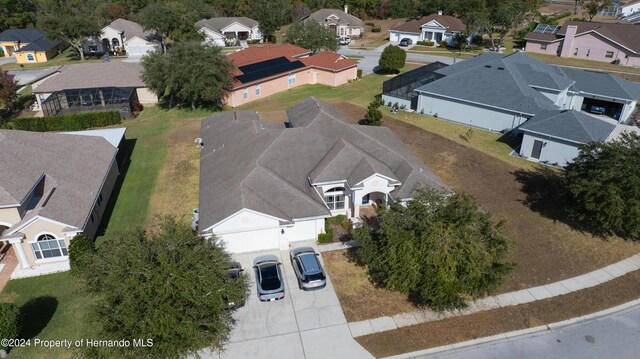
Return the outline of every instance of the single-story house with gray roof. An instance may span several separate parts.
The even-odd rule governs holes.
[[[398,138],[387,127],[373,127],[350,124],[336,107],[319,100],[310,98],[287,110],[288,124],[261,121],[258,112],[232,111],[204,119],[201,126],[201,157],[198,231],[205,236],[217,235],[230,252],[248,252],[269,249],[288,248],[290,242],[313,240],[324,231],[324,218],[342,214],[357,221],[362,211],[376,205],[409,200],[418,187],[446,188],[441,180]]]
[[[204,43],[210,45],[214,45],[223,47],[229,45],[238,45],[242,42],[254,41],[262,41],[263,36],[260,30],[258,21],[245,17],[215,17],[217,18],[203,19],[195,23],[196,31],[205,37]]]
[[[68,269],[68,247],[73,238],[80,233],[93,237],[96,233],[111,196],[114,187],[120,173],[118,162],[119,155],[124,151],[125,128],[95,130],[65,133],[44,133],[9,130],[0,130],[0,162],[2,166],[0,173],[0,242],[10,243],[20,264],[11,277],[28,276],[53,270]]]
[[[492,131],[526,135],[520,153],[523,157],[563,165],[574,157],[580,144],[596,140],[605,140],[615,124],[629,122],[636,108],[640,94],[640,85],[610,74],[567,68],[546,64],[521,53],[506,54],[488,53],[434,71],[423,85],[414,89],[418,99],[411,100],[411,109],[423,114]],[[569,151],[559,150],[562,146],[546,145],[531,138],[534,128],[540,131],[544,123],[544,133],[537,133],[554,138],[573,149]],[[577,129],[586,126],[586,135],[576,138],[574,132],[565,130],[575,125]],[[387,102],[394,102],[394,92],[383,90],[383,97]],[[610,128],[606,134],[600,132],[602,128]],[[559,153],[553,154],[554,148],[558,148]],[[405,93],[396,89],[395,93]]]

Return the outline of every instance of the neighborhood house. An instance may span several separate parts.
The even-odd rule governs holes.
[[[411,20],[390,30],[390,41],[396,43],[405,38],[411,39],[414,44],[420,41],[430,41],[437,45],[441,44],[444,40],[449,46],[453,46],[456,35],[464,33],[466,27],[462,21],[452,16],[446,15],[442,15],[442,11],[437,14],[434,14],[418,19]]]
[[[555,55],[562,57],[614,63],[627,66],[640,66],[640,26],[630,24],[569,21],[562,26],[552,26],[541,24],[536,29],[525,36],[527,52],[531,52]]]
[[[0,48],[4,57],[13,56],[15,55],[17,63],[21,64],[36,63],[42,63],[47,61],[56,56],[59,50],[63,48],[58,40],[49,40],[44,32],[34,29],[9,29],[0,33]]]
[[[247,42],[261,42],[263,36],[259,28],[258,22],[252,19],[245,17],[216,17],[218,18],[203,19],[195,23],[196,30],[205,37],[205,43],[209,45],[223,46],[235,46],[242,45],[246,48]]]
[[[228,57],[236,67],[232,86],[225,100],[226,105],[234,107],[299,86],[307,84],[322,84],[335,87],[357,79],[357,61],[346,58],[339,54],[328,51],[311,55],[311,51],[289,44],[252,47],[232,53]]]
[[[231,111],[205,119],[201,125],[201,150],[199,232],[206,236],[217,235],[231,252],[247,252],[268,249],[287,249],[290,242],[313,240],[324,231],[324,218],[341,214],[358,221],[361,211],[368,210],[373,206],[409,200],[418,187],[444,188],[442,181],[413,154],[411,150],[386,127],[373,127],[350,124],[335,106],[310,97],[287,110],[288,124],[261,121],[258,112]]]
[[[345,4],[344,11],[333,9],[321,9],[306,16],[300,19],[301,22],[314,21],[330,29],[333,33],[342,38],[347,37],[360,37],[364,32],[364,24],[362,20],[348,13],[348,6]]]
[[[141,56],[149,52],[160,51],[160,44],[159,40],[152,31],[145,31],[141,25],[135,22],[129,20],[118,18],[102,29],[99,37],[92,37],[83,42],[83,52],[90,54],[117,53],[125,52],[130,56]]]
[[[640,96],[640,85],[609,74],[562,67],[545,64],[521,53],[507,54],[487,53],[453,65],[432,64],[422,69],[423,73],[408,73],[403,76],[411,78],[403,81],[391,79],[383,84],[383,99],[385,104],[396,103],[416,112],[472,126],[500,132],[522,133],[524,137],[519,154],[529,159],[563,166],[577,155],[579,144],[597,140],[604,141],[619,123],[621,127],[637,114],[636,104]],[[532,139],[534,131],[539,138]]]
[[[2,166],[0,173],[0,241],[10,243],[19,261],[19,267],[16,276],[21,276],[31,268],[50,265],[68,265],[68,250],[71,239],[80,233],[94,237],[111,196],[112,191],[122,168],[123,159],[126,154],[124,143],[125,128],[63,134],[0,130],[0,162]]]
[[[133,107],[136,102],[143,104],[156,104],[158,100],[156,94],[147,88],[140,76],[142,69],[139,64],[115,61],[113,62],[97,62],[62,66],[53,74],[33,84],[33,92],[41,111],[38,115],[45,116],[63,115],[70,113],[105,111],[111,110],[120,111],[123,116],[127,118],[134,109]]]

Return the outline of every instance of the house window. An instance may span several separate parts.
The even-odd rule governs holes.
[[[577,56],[578,55],[579,49],[577,48],[574,49],[574,54],[572,55]]]
[[[612,51],[607,51],[605,55],[605,58],[613,58],[614,52]]]
[[[540,44],[540,50],[546,50],[547,48],[547,44]]]
[[[291,86],[295,84],[296,82],[296,75],[294,74],[290,74],[288,77],[288,82],[289,86]]]
[[[37,259],[42,259],[53,258],[57,257],[68,256],[68,254],[65,242],[62,240],[56,239],[54,235],[48,234],[43,234],[38,237],[36,242],[32,244],[32,248]]]
[[[249,93],[248,89],[244,89],[243,94],[243,99],[246,99],[244,100],[248,99],[249,95]]]
[[[97,52],[98,50],[97,45],[95,44],[91,44],[88,46],[89,52]]]
[[[119,48],[120,44],[118,39],[117,38],[113,38],[112,41],[112,45],[114,49],[115,49]]]
[[[586,52],[586,57],[589,57],[590,55],[590,50],[589,48]]]
[[[256,85],[255,90],[255,95],[258,96],[259,96],[261,92],[260,85]]]
[[[34,61],[35,59],[33,55],[34,54],[27,54],[26,56],[28,61]]]
[[[348,31],[349,35],[353,34],[352,33],[352,28],[349,28]]]
[[[344,35],[344,28],[340,28],[340,35]]]
[[[342,186],[337,188],[333,188],[325,192],[329,194],[324,197],[326,203],[330,210],[336,210],[345,209],[345,204],[344,189]]]

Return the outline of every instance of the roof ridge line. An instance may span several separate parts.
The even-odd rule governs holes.
[[[257,163],[257,168],[261,168],[263,170],[272,177],[291,189],[296,192],[303,195],[306,200],[321,208],[326,209],[326,207],[321,206],[318,202],[310,198],[310,196],[288,181],[287,180],[271,170],[258,164]]]

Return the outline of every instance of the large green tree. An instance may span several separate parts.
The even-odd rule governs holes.
[[[333,32],[327,28],[314,21],[306,21],[304,22],[298,22],[293,24],[286,33],[285,42],[293,44],[312,51],[314,53],[327,50],[336,51],[338,47],[338,42]]]
[[[79,271],[73,272],[83,281],[85,289],[95,298],[95,319],[99,325],[101,339],[143,339],[152,341],[152,347],[98,348],[87,349],[89,357],[174,358],[189,356],[204,348],[221,349],[229,335],[233,321],[228,301],[244,298],[248,290],[246,278],[242,275],[239,280],[230,280],[226,274],[230,257],[214,239],[210,240],[193,233],[189,224],[167,217],[162,219],[153,232],[134,230],[120,232],[108,238],[93,252],[84,252],[91,257]]]
[[[227,93],[227,89],[231,85],[233,66],[222,52],[219,47],[203,47],[197,42],[175,43],[166,54],[156,53],[148,54],[142,58],[143,73],[142,77],[149,88],[155,92],[160,97],[169,100],[169,106],[173,105],[174,101],[189,103],[194,110],[198,102],[204,102],[216,106],[220,105]]]
[[[47,1],[42,5],[38,15],[37,23],[39,28],[46,32],[50,38],[57,39],[66,43],[76,50],[81,60],[84,60],[84,53],[82,45],[83,41],[88,37],[95,36],[99,36],[101,28],[97,19],[94,15],[94,9],[90,3],[79,0],[70,0],[68,1]]]
[[[509,32],[515,29],[525,21],[527,17],[533,14],[537,8],[539,0],[485,0],[486,4],[486,10],[476,14],[480,22],[480,26],[489,36],[494,51],[499,51],[504,43],[504,39]]]
[[[578,155],[573,161],[566,166],[565,178],[568,195],[571,201],[569,209],[575,217],[598,231],[606,233],[616,233],[622,236],[636,238],[640,237],[640,136],[636,133],[631,134],[625,133],[618,140],[606,143],[600,142],[593,142],[582,146]]]
[[[265,41],[272,39],[278,29],[283,25],[290,23],[292,18],[292,4],[291,0],[253,0],[251,3],[251,17],[259,23],[260,30]]]
[[[417,304],[426,305],[436,310],[465,307],[465,297],[478,297],[488,294],[498,287],[513,266],[503,261],[512,241],[502,233],[502,223],[494,225],[490,215],[479,208],[470,196],[454,194],[430,189],[420,189],[406,205],[394,204],[388,209],[381,208],[377,217],[366,220],[362,228],[356,231],[356,237],[363,244],[358,257],[366,265],[373,280],[389,289],[405,293]]]
[[[380,57],[379,62],[379,66],[386,72],[393,73],[397,73],[405,66],[406,58],[406,53],[403,49],[398,46],[388,45],[383,51]]]
[[[163,52],[166,53],[167,51],[166,41],[178,27],[179,23],[179,16],[174,7],[162,2],[154,2],[143,8],[137,15],[138,20],[145,30],[153,30],[160,38]]]
[[[0,0],[0,32],[1,32],[9,28],[24,28],[30,25],[34,25],[36,17],[35,16],[37,10],[36,3],[32,0]]]
[[[0,110],[1,120],[6,121],[15,112],[18,99],[18,83],[14,76],[9,74],[6,70],[0,70]]]
[[[612,0],[582,0],[581,2],[587,12],[588,18],[589,16],[589,21],[592,21],[599,11],[608,6],[612,6]]]
[[[20,330],[19,314],[19,310],[14,304],[10,303],[0,303],[0,338],[9,339],[15,339],[19,338]],[[0,358],[4,358],[7,357],[7,353],[8,347],[0,345]]]

